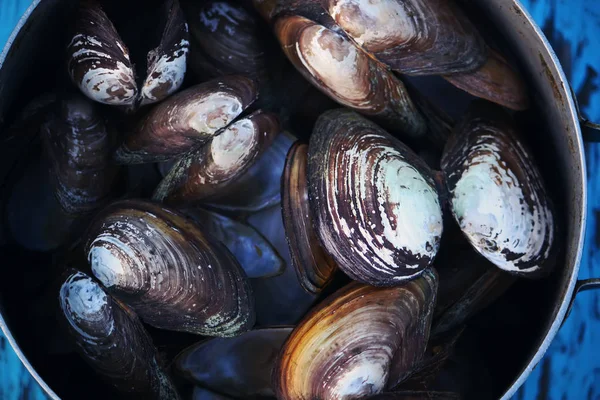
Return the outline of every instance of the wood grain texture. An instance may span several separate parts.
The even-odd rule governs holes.
[[[600,359],[599,355],[600,341],[600,294],[590,291],[579,296],[571,314],[545,356],[526,383],[514,398],[520,400],[545,400],[600,399]],[[600,39],[600,2],[596,0],[521,0],[542,27],[557,52],[569,79],[578,95],[582,111],[592,120],[600,121]],[[600,174],[595,173],[600,170],[600,144],[588,144],[586,148],[588,175],[589,219],[584,253],[579,278],[600,277]],[[0,337],[0,400],[45,399],[42,391],[23,367],[4,337]],[[0,4],[0,43],[4,43],[21,15],[30,4],[30,0],[2,0]]]

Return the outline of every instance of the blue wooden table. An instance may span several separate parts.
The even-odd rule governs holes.
[[[568,320],[564,325],[542,361],[515,397],[521,400],[600,400],[600,293],[588,292],[580,295]],[[600,121],[600,5],[600,0],[521,0],[544,31],[557,52],[567,75],[579,99],[580,106],[588,118],[595,121]],[[580,278],[600,277],[600,144],[587,144],[586,150],[589,184],[589,220]],[[0,400],[33,399],[45,399],[43,392],[23,367],[5,339],[0,333]],[[0,45],[5,42],[12,29],[29,4],[31,0],[0,0]]]

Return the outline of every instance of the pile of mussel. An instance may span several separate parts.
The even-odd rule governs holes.
[[[164,399],[225,399],[276,398],[281,400],[416,399],[460,399],[460,390],[436,385],[468,320],[503,295],[518,278],[542,279],[552,271],[557,255],[557,221],[554,205],[513,115],[529,108],[526,85],[516,69],[460,6],[449,0],[257,0],[153,1],[141,15],[116,1],[82,0],[78,6],[63,65],[70,84],[36,98],[24,109],[9,133],[41,148],[42,156],[15,165],[9,177],[10,194],[4,205],[8,240],[26,250],[53,254],[61,284],[52,294],[69,344],[114,392],[125,398]],[[471,95],[468,111],[456,122],[421,91],[413,76],[437,76]],[[154,335],[173,330],[173,355],[157,350]],[[181,332],[196,335],[195,345],[176,341]],[[31,205],[18,201],[28,192]]]

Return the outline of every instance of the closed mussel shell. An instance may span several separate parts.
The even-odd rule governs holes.
[[[195,387],[192,396],[192,400],[234,400],[230,397],[216,393],[204,388],[200,387]]]
[[[203,229],[226,246],[235,257],[249,278],[262,278],[275,276],[281,274],[286,267],[284,261],[266,238],[255,229],[249,225],[221,214],[197,207],[183,210],[182,212],[200,224]]]
[[[119,163],[129,164],[163,161],[184,154],[205,143],[239,116],[257,98],[257,90],[253,81],[243,76],[233,75],[216,79],[194,86],[176,94],[156,106],[145,115],[117,151],[115,157]]]
[[[143,105],[154,103],[164,99],[178,90],[183,83],[187,67],[187,59],[189,50],[188,29],[183,12],[180,7],[178,0],[168,0],[166,4],[168,9],[166,22],[159,45],[148,53],[147,72],[140,93],[141,98],[139,102]]]
[[[268,33],[259,18],[234,2],[218,0],[213,0],[205,2],[196,2],[189,5],[189,21],[192,38],[191,66],[200,77],[214,77],[230,74],[242,74],[250,77],[262,83],[267,77],[267,51]]]
[[[61,205],[66,212],[73,215],[79,215],[87,213],[97,208],[106,202],[111,193],[117,170],[112,161],[112,141],[107,127],[92,102],[80,95],[71,95],[63,100],[57,116],[43,126],[41,134],[52,166],[52,171],[55,178],[55,194]]]
[[[273,365],[284,342],[292,331],[292,327],[275,327],[253,330],[245,333],[235,338],[216,338],[201,342],[183,351],[175,360],[175,366],[180,373],[197,384],[220,393],[237,398],[252,398],[258,396],[275,396],[271,384],[271,377]]]
[[[443,227],[440,202],[432,173],[423,161],[407,147],[373,123],[350,111],[337,110],[324,113],[317,122],[310,140],[308,152],[308,166],[309,200],[317,231],[322,244],[341,269],[353,279],[376,286],[391,286],[417,277],[433,261],[438,249]]]
[[[202,202],[213,202],[228,191],[228,186],[235,185],[236,180],[242,176],[257,160],[260,156],[271,144],[276,136],[280,131],[278,119],[274,114],[258,111],[233,123],[221,133],[212,139],[210,143],[202,147],[197,151],[182,159],[175,165],[156,190],[154,198],[172,205],[184,205]]]
[[[339,103],[361,113],[376,118],[378,122],[406,137],[419,138],[424,136],[427,129],[425,121],[409,96],[403,83],[389,71],[358,48],[347,38],[339,33],[302,16],[291,15],[278,18],[274,26],[275,33],[287,57],[303,76],[324,93]]]
[[[395,386],[409,374],[423,355],[427,343],[437,288],[437,276],[429,269],[421,277],[402,286],[383,288],[353,283],[334,293],[311,311],[292,332],[283,347],[273,374],[274,386],[278,399],[317,400],[357,399],[374,395]]]
[[[553,253],[556,227],[552,202],[547,193],[540,173],[532,157],[519,138],[518,134],[509,117],[498,107],[488,103],[478,102],[473,105],[447,145],[441,164],[446,177],[446,184],[449,192],[452,214],[466,236],[476,250],[498,267],[513,274],[529,277],[540,277],[549,273],[554,263]]]
[[[298,276],[299,281],[307,292],[318,294],[331,281],[337,268],[336,264],[323,248],[320,243],[314,226],[308,201],[308,189],[306,171],[308,145],[297,142],[289,149],[284,172],[282,176],[282,206],[283,220],[286,231],[286,236],[291,256],[292,263]]]
[[[75,34],[67,48],[68,60],[68,71],[72,80],[84,94],[93,100],[106,104],[127,106],[135,103],[138,92],[133,67],[130,59],[129,50],[122,41],[114,26],[99,4],[93,0],[80,2],[75,28]]]
[[[361,47],[397,72],[416,75],[443,74],[471,71],[483,65],[487,56],[485,43],[473,25],[452,0],[321,0],[323,6],[340,27]]]
[[[234,336],[250,329],[255,320],[253,295],[247,277],[233,256],[224,245],[203,231],[192,221],[173,211],[156,204],[139,200],[114,202],[100,213],[90,227],[85,242],[85,250],[95,276],[100,280],[110,293],[133,308],[143,321],[158,328],[212,336]]]
[[[150,338],[139,319],[128,309],[124,308],[107,294],[99,284],[81,272],[70,271],[60,290],[60,306],[69,332],[78,352],[93,369],[105,380],[122,392],[140,398],[161,400],[178,399],[177,393],[169,378],[157,364],[157,354]]]

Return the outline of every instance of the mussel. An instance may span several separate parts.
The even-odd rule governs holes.
[[[190,2],[188,11],[191,39],[190,68],[201,78],[211,78],[231,74],[239,74],[248,76],[260,83],[264,83],[268,78],[268,65],[274,61],[268,45],[270,39],[268,30],[264,29],[264,25],[254,15],[240,5],[231,1],[217,0],[211,0],[202,3]]]
[[[292,332],[283,347],[273,373],[273,382],[278,399],[315,400],[357,399],[377,394],[395,386],[408,376],[425,351],[435,302],[437,287],[437,276],[433,270],[427,270],[422,276],[401,286],[386,288],[379,288],[357,283],[353,283],[334,293],[313,309]]]
[[[102,117],[91,101],[80,95],[66,95],[59,98],[54,97],[51,103],[44,101],[43,112],[27,111],[30,127],[15,128],[25,137],[28,133],[22,129],[31,130],[32,139],[21,149],[15,149],[15,154],[21,158],[20,163],[26,163],[19,178],[15,183],[8,201],[8,220],[12,236],[21,245],[31,250],[49,251],[69,243],[81,230],[87,216],[103,205],[115,194],[115,185],[118,170],[111,160],[112,136]],[[39,147],[35,144],[41,138],[43,152],[41,157],[34,151]],[[13,173],[22,167],[15,164]]]
[[[170,379],[158,364],[157,353],[148,334],[134,313],[111,298],[93,279],[81,272],[71,271],[60,289],[60,306],[66,322],[67,329],[79,353],[94,370],[119,391],[142,398],[161,400],[178,399],[178,395]]]
[[[169,204],[178,205],[191,204],[201,202],[212,202],[230,192],[237,180],[241,178],[271,144],[276,136],[280,132],[278,120],[274,114],[258,111],[249,116],[232,123],[221,133],[197,151],[181,159],[171,170],[156,190],[154,198]]]
[[[285,262],[267,239],[254,228],[247,224],[218,213],[197,207],[181,210],[184,214],[196,221],[205,231],[225,245],[235,257],[249,278],[263,278],[275,276],[281,274],[286,267]]]
[[[214,336],[234,336],[248,330],[253,326],[255,318],[253,294],[245,273],[225,246],[201,230],[195,223],[174,211],[149,202],[138,200],[128,200],[114,203],[104,209],[96,218],[89,228],[85,242],[85,250],[93,272],[111,294],[131,307],[143,321],[158,328]]]
[[[355,46],[349,39],[333,30],[302,16],[294,15],[287,15],[276,19],[274,30],[285,54],[302,75],[327,95],[339,103],[363,114],[370,116],[389,129],[408,138],[422,138],[427,130],[426,122],[409,96],[403,83],[384,67]]]
[[[188,28],[178,0],[168,0],[165,5],[167,18],[159,45],[147,53],[147,69],[144,81],[138,86],[136,75],[128,47],[121,38],[115,27],[99,3],[94,0],[87,0],[80,3],[75,29],[75,33],[68,47],[68,71],[72,80],[84,94],[93,100],[106,104],[124,106],[135,109],[140,105],[148,104],[160,101],[172,94],[182,85],[186,70],[186,62],[189,45],[188,38]]]
[[[318,294],[332,280],[337,267],[334,261],[321,246],[315,229],[308,201],[308,188],[306,170],[308,145],[297,142],[289,149],[284,172],[282,176],[282,206],[283,220],[292,263],[298,275],[298,280],[308,292]]]
[[[509,117],[499,107],[483,102],[475,102],[448,142],[441,164],[445,175],[453,216],[475,249],[498,267],[513,274],[531,277],[539,277],[549,273],[554,263],[553,254],[556,228],[552,201],[546,192],[542,178],[530,154],[519,138],[518,134]]]
[[[225,396],[211,391],[200,387],[195,387],[192,396],[192,400],[233,400],[231,397]]]
[[[190,380],[199,385],[220,393],[237,398],[253,398],[257,396],[275,396],[271,384],[271,376],[274,362],[284,342],[292,331],[292,327],[275,327],[254,330],[245,333],[235,338],[215,338],[204,341],[190,347],[177,356],[175,363],[177,370]]]
[[[257,91],[254,81],[242,76],[233,75],[212,80],[192,87],[180,92],[153,108],[138,124],[134,131],[129,134],[114,156],[119,163],[130,164],[163,161],[182,155],[204,144],[226,127],[248,107],[257,98]]]
[[[432,262],[438,249],[442,231],[442,211],[432,171],[414,152],[373,123],[353,112],[344,110],[335,110],[324,113],[316,123],[309,145],[308,160],[309,201],[317,232],[322,244],[343,271],[355,280],[377,286],[388,286],[415,278]]]
[[[113,188],[117,170],[111,159],[113,140],[106,125],[91,101],[80,95],[72,95],[62,101],[58,117],[47,123],[42,129],[42,137],[45,143],[45,147],[52,165],[52,173],[55,178],[55,190],[56,196],[64,210],[70,214],[81,215],[98,208],[107,202]]]

